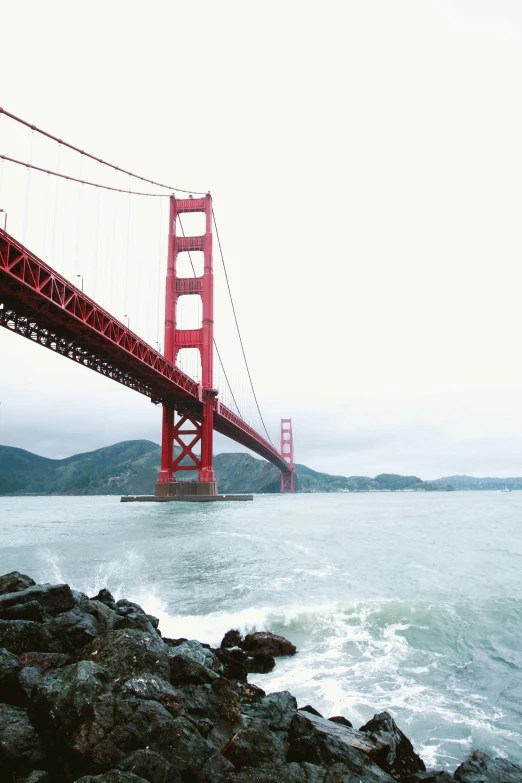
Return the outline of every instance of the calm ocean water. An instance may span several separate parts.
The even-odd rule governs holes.
[[[122,504],[114,497],[64,498],[0,498],[0,574],[17,568],[39,581],[66,582],[91,595],[105,585],[117,596],[133,599],[160,618],[163,635],[184,636],[217,644],[228,628],[267,629],[286,635],[298,646],[298,656],[279,661],[273,673],[251,677],[267,691],[291,689],[301,705],[309,702],[326,715],[343,714],[358,726],[383,709],[389,710],[427,763],[453,768],[475,747],[522,763],[522,492],[423,493],[257,496],[253,503],[202,505],[178,504]]]

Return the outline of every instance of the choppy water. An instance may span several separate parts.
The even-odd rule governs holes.
[[[290,688],[301,704],[311,703],[326,715],[342,713],[359,726],[378,711],[389,709],[427,763],[453,768],[475,747],[522,763],[522,493],[471,492],[467,493],[260,496],[252,503],[201,505],[179,504],[120,504],[116,498],[0,498],[0,574],[17,568],[39,581],[65,582],[92,595],[105,585],[117,596],[133,599],[160,618],[162,633],[217,643],[228,628],[267,629],[286,635],[298,646],[298,656],[279,661],[273,673],[251,678],[268,691]]]

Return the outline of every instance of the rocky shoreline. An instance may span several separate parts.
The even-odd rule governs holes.
[[[238,631],[229,631],[217,649],[193,640],[162,638],[156,619],[125,598],[116,602],[107,589],[91,599],[65,585],[38,585],[29,577],[15,571],[0,577],[0,779],[1,783],[311,783],[522,783],[522,767],[476,751],[454,772],[428,770],[388,713],[380,713],[357,731],[343,715],[326,719],[309,705],[299,708],[294,697],[286,691],[268,695],[248,681],[248,673],[271,671],[277,656],[295,654],[295,647],[287,640],[269,633],[255,633],[242,638]]]

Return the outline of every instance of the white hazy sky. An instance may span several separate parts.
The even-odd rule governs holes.
[[[275,439],[280,415],[293,417],[297,460],[316,469],[341,474],[414,473],[427,479],[461,472],[476,475],[522,475],[521,265],[522,255],[522,4],[517,0],[354,0],[311,2],[134,2],[16,2],[1,8],[0,105],[105,158],[154,178],[213,193],[243,335],[263,411]],[[0,338],[0,442],[59,458],[130,438],[160,439],[160,413],[147,399],[1,329]],[[215,450],[238,450],[235,445],[218,439]]]

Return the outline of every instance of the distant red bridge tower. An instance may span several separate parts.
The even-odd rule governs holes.
[[[173,364],[177,364],[178,352],[184,348],[195,348],[200,351],[202,376],[201,374],[200,400],[202,407],[201,422],[196,418],[190,408],[176,403],[176,411],[173,406],[164,405],[163,410],[161,467],[155,495],[216,495],[217,491],[213,467],[214,398],[218,395],[213,386],[213,267],[212,242],[212,198],[208,193],[203,199],[178,199],[172,195],[170,203],[167,274],[164,357]],[[186,295],[200,295],[202,302],[202,326],[197,329],[183,330],[177,328],[177,308],[180,297]],[[201,277],[182,278],[177,275],[177,259],[179,252],[203,251],[204,271]],[[205,213],[205,233],[200,236],[177,236],[177,217],[183,213]],[[176,482],[176,471],[188,471],[199,472],[199,482]],[[175,456],[175,445],[179,447],[179,454]]]
[[[282,470],[281,475],[281,492],[295,492],[294,482],[295,476],[295,470],[294,453],[292,429],[292,422],[291,418],[286,419],[282,417],[281,422],[281,455],[290,468],[290,474],[285,474]]]

